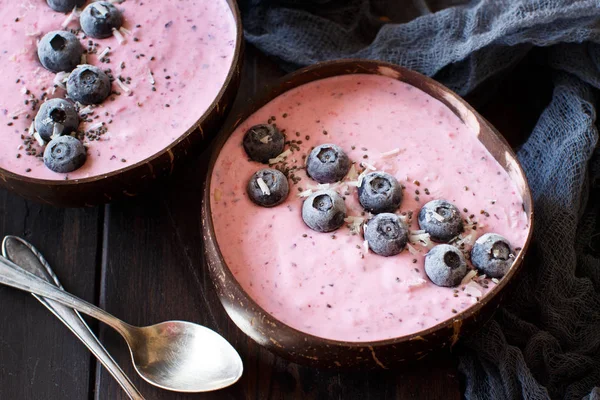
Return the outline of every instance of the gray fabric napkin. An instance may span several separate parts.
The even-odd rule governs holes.
[[[552,101],[540,116],[531,136],[518,152],[533,191],[536,211],[535,243],[523,281],[516,293],[485,327],[458,347],[459,367],[466,383],[465,396],[470,399],[537,399],[556,398],[600,400],[600,302],[600,154],[596,121],[597,96],[600,85],[600,0],[474,0],[469,2],[457,0],[241,0],[247,40],[278,61],[288,70],[326,60],[354,57],[383,60],[401,65],[434,77],[462,95],[468,94],[481,83],[515,65],[535,47],[541,48],[542,62],[553,71],[549,85],[553,87]]]

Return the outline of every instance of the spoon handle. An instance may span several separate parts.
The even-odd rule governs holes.
[[[62,290],[30,273],[21,269],[12,262],[4,257],[0,257],[0,283],[8,286],[35,294],[57,302],[68,307],[76,310],[101,321],[118,331],[128,342],[131,336],[128,330],[134,327],[132,327],[103,310],[67,292]]]
[[[69,328],[74,335],[84,344],[114,378],[131,400],[145,400],[142,395],[107,351],[82,318],[77,311],[60,304],[36,295],[32,295],[38,300]],[[2,243],[2,255],[16,264],[23,269],[55,285],[62,290],[64,290],[54,272],[39,251],[28,242],[20,238],[7,235]]]

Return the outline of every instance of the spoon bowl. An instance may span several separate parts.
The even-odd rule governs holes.
[[[127,341],[130,346],[132,359],[135,368],[139,375],[151,384],[168,390],[184,392],[199,392],[216,390],[230,385],[236,382],[243,373],[243,365],[240,357],[233,347],[222,337],[206,327],[183,321],[170,321],[147,327],[130,329]]]

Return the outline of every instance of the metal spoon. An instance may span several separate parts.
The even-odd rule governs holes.
[[[152,384],[165,389],[183,392],[201,392],[221,389],[234,383],[241,377],[243,369],[241,358],[232,346],[222,337],[214,331],[193,323],[181,321],[171,321],[147,327],[134,327],[118,319],[99,308],[66,292],[23,270],[19,271],[16,265],[4,257],[0,257],[0,283],[50,299],[100,320],[110,326],[122,335],[130,349],[134,367],[143,378]]]
[[[114,378],[132,400],[145,400],[141,394],[106,350],[82,318],[77,311],[50,300],[34,295],[37,299],[71,330],[96,357]],[[64,290],[54,272],[39,251],[32,245],[23,239],[13,236],[6,236],[2,242],[2,255],[23,269],[55,285],[62,290]]]

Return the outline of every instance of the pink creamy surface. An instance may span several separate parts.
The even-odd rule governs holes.
[[[516,186],[469,129],[444,105],[416,88],[389,78],[372,75],[349,75],[316,81],[290,91],[272,101],[239,126],[221,151],[211,181],[211,206],[217,241],[226,262],[238,281],[256,302],[278,319],[299,330],[325,338],[349,341],[383,340],[417,332],[435,325],[472,306],[477,301],[459,288],[456,298],[453,288],[439,288],[429,281],[423,267],[426,248],[415,244],[416,256],[406,250],[397,256],[388,258],[364,252],[362,235],[352,235],[347,225],[332,234],[313,232],[302,221],[298,186],[303,190],[315,184],[301,171],[295,174],[303,178],[298,185],[291,185],[290,195],[284,204],[271,209],[255,206],[247,197],[245,189],[249,176],[265,166],[248,160],[241,145],[244,132],[253,124],[264,123],[275,115],[277,127],[286,130],[288,140],[301,140],[300,151],[288,157],[288,165],[303,165],[302,154],[307,154],[313,146],[324,143],[337,143],[357,164],[364,161],[394,175],[406,187],[400,212],[413,211],[415,216],[411,228],[417,230],[416,215],[423,204],[430,200],[444,198],[469,211],[463,217],[473,214],[481,227],[474,233],[496,232],[506,237],[514,247],[523,247],[529,227]],[[357,199],[356,188],[351,187],[345,198],[349,216],[359,216],[362,210]],[[381,159],[381,153],[400,148],[399,154]],[[488,280],[488,289],[477,285],[482,294],[493,288],[494,283]],[[483,208],[490,217],[479,213]],[[421,194],[416,202],[416,189]]]
[[[100,116],[91,123],[83,123],[80,128],[85,130],[98,122],[105,122],[109,132],[98,141],[89,141],[88,160],[82,168],[67,175],[70,180],[100,175],[131,165],[160,151],[190,128],[206,111],[221,89],[232,64],[236,42],[236,27],[233,15],[225,0],[127,0],[116,6],[124,12],[124,27],[132,32],[125,43],[119,44],[116,38],[94,39],[99,54],[108,46],[112,49],[108,56],[110,63],[99,63],[98,54],[88,55],[87,62],[103,69],[112,69],[114,76],[131,77],[131,97],[113,82],[113,90],[122,93],[107,99],[91,117]],[[0,18],[2,25],[0,52],[0,122],[3,145],[0,151],[0,167],[15,173],[42,179],[65,179],[65,175],[52,172],[45,167],[41,159],[26,155],[21,138],[37,113],[23,103],[31,97],[23,92],[28,89],[39,99],[45,90],[50,97],[64,97],[65,92],[59,88],[53,95],[55,74],[45,71],[37,57],[37,39],[51,30],[59,30],[67,15],[49,9],[45,0],[25,0],[16,2],[0,0]],[[68,29],[79,29],[78,17],[68,25]],[[156,91],[152,91],[150,71],[154,73]],[[86,49],[89,39],[81,39]],[[40,148],[35,144],[34,148],[40,153]]]

